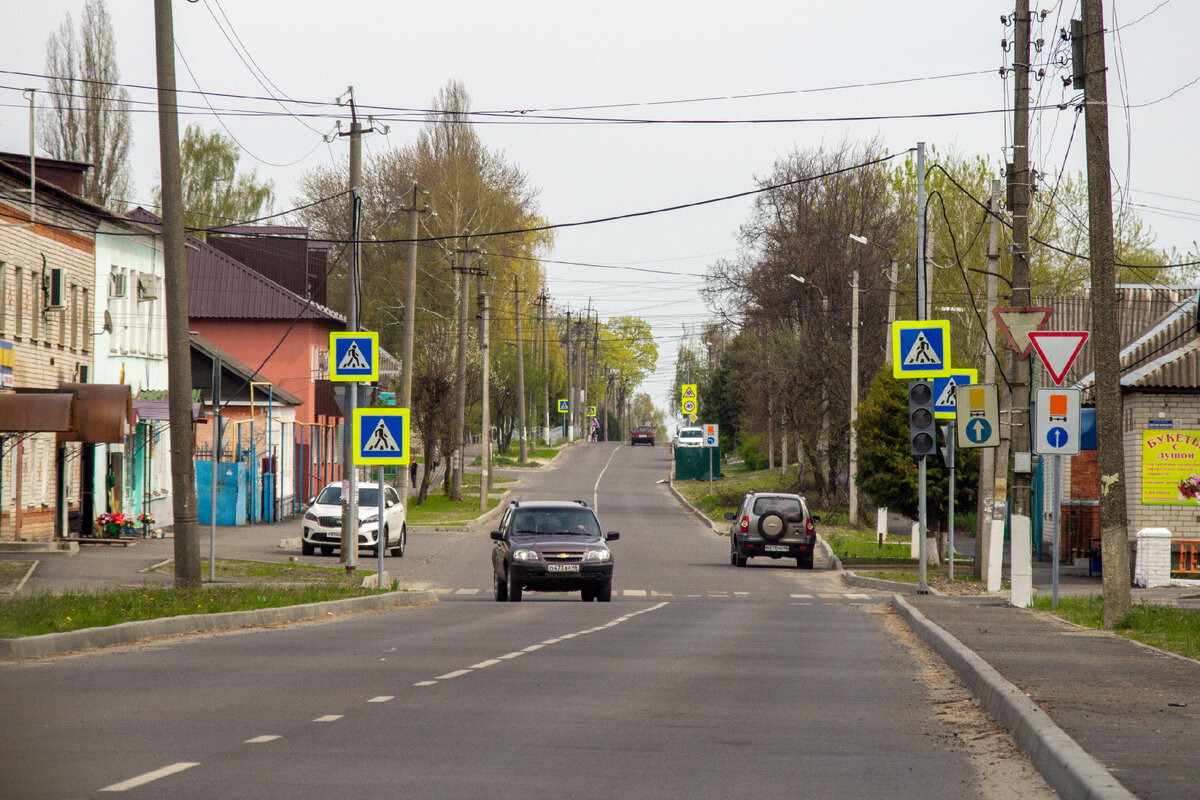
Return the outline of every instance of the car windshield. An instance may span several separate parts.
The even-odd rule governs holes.
[[[594,515],[586,509],[561,508],[563,509],[523,509],[516,512],[512,525],[513,532],[518,535],[563,535],[561,534],[599,536],[600,530]]]
[[[699,430],[685,430],[680,431],[680,439],[699,439],[703,438],[703,432]]]
[[[340,483],[325,487],[315,501],[317,504],[330,505],[340,505],[342,501],[342,493]],[[377,507],[379,503],[379,490],[375,487],[358,487],[358,507]]]
[[[795,498],[779,497],[771,498],[760,498],[756,500],[754,508],[754,513],[760,515],[774,511],[779,512],[787,516],[797,515],[801,513],[801,505],[799,499]]]

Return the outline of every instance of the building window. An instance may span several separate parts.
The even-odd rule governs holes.
[[[80,321],[79,294],[79,286],[72,284],[71,289],[70,314],[70,338],[69,345],[71,350],[76,351],[78,344]]]
[[[85,322],[90,318],[90,309],[91,307],[89,303],[90,291],[86,286],[82,288],[82,299],[81,306],[84,310],[83,315]],[[90,350],[91,332],[90,326],[85,329],[81,348],[85,353]]]
[[[8,316],[7,311],[8,307],[7,274],[7,264],[0,260],[0,333],[5,333],[7,329]]]
[[[15,299],[14,319],[14,336],[20,338],[24,332],[24,297],[23,274],[21,268],[15,266],[14,271]]]

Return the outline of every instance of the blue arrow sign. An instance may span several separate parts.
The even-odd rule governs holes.
[[[386,408],[355,409],[354,416],[354,463],[361,465],[399,465],[408,464],[410,460],[409,448],[410,438],[408,419],[408,409]]]
[[[972,420],[967,424],[966,429],[967,436],[973,443],[978,444],[988,440],[991,435],[991,424],[985,419],[981,418],[977,418]]]
[[[1060,449],[1066,447],[1069,440],[1069,435],[1066,429],[1059,426],[1055,426],[1048,431],[1046,437],[1048,444],[1053,448]]]

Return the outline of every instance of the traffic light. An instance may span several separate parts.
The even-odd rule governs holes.
[[[909,381],[908,386],[908,412],[910,449],[912,456],[921,457],[934,454],[936,450],[935,400],[931,381]]]
[[[939,448],[944,466],[948,469],[954,469],[954,459],[953,436],[954,425],[950,424],[940,425],[944,444]]]

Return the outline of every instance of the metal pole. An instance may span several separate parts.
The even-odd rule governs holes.
[[[954,569],[955,547],[954,543],[955,525],[955,501],[956,483],[955,460],[955,447],[956,425],[951,423],[947,428],[947,454],[949,462],[948,468],[949,476],[949,495],[948,502],[949,519],[948,542],[948,579],[954,581]]]
[[[481,439],[481,462],[479,511],[486,511],[488,502],[488,490],[491,479],[490,440],[489,375],[490,370],[488,316],[489,311],[487,293],[480,292],[478,297],[481,319],[480,323],[481,327],[480,344],[482,359],[482,376]]]
[[[1060,544],[1060,495],[1061,455],[1055,454],[1051,459],[1053,471],[1052,486],[1052,500],[1053,504],[1052,513],[1053,536],[1052,541],[1052,608],[1058,608],[1059,574]]]
[[[384,513],[385,509],[384,490],[384,467],[380,464],[377,468],[378,514],[377,531],[377,577],[376,588],[382,590],[384,579],[384,560],[385,554],[384,527]],[[402,473],[407,473],[407,467],[400,467],[398,471]]]
[[[925,178],[925,142],[917,142],[917,224],[916,315],[918,320],[923,320],[926,303],[925,270],[925,207],[926,201]],[[927,470],[926,459],[923,455],[918,462],[919,481],[918,518],[919,554],[918,593],[928,593],[926,540],[927,536]]]
[[[212,395],[213,417],[213,452],[210,494],[210,570],[209,579],[211,583],[215,581],[216,500],[218,488],[221,439],[220,397],[221,393],[221,358],[215,358],[213,364],[213,386]]]

